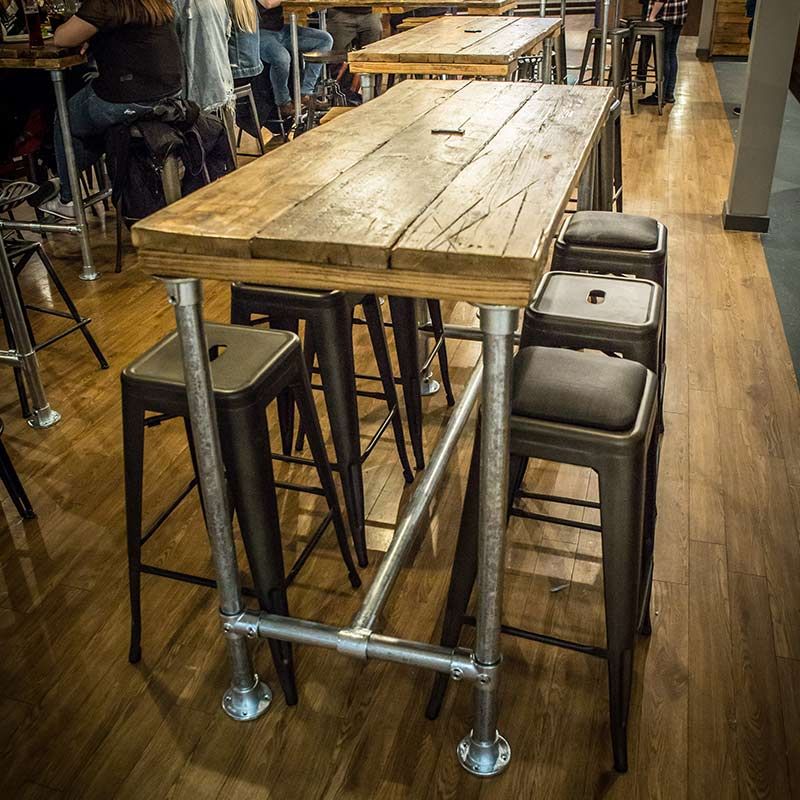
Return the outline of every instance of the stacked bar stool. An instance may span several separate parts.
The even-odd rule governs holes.
[[[602,28],[593,28],[588,31],[580,68],[578,83],[582,84],[586,82],[585,75],[591,58],[592,70],[590,82],[594,84],[607,84],[614,87],[617,98],[621,100],[627,87],[629,93],[631,106],[633,108],[631,64],[630,55],[631,51],[630,44],[632,33],[631,27],[619,27],[608,30],[608,40],[611,44],[611,57],[608,78],[600,75],[601,63],[601,48]]]
[[[240,283],[233,283],[231,293],[231,320],[233,324],[252,325],[268,319],[271,328],[298,330],[300,319],[310,326],[327,408],[336,457],[336,468],[340,477],[357,557],[360,565],[367,566],[362,465],[364,457],[360,447],[355,368],[352,341],[353,309],[360,304],[364,310],[388,408],[399,456],[407,482],[414,480],[407,457],[395,386],[388,353],[383,320],[377,298],[371,295],[349,295],[341,291],[307,290]],[[413,302],[390,298],[397,350],[413,448],[419,466],[422,455],[420,379],[416,365],[416,331]],[[281,411],[284,458],[302,463],[302,459],[290,455],[294,431],[293,426],[292,403],[282,400]],[[310,368],[313,355],[309,351],[308,362]]]
[[[607,659],[611,734],[615,769],[627,771],[627,736],[636,631],[649,632],[649,602],[645,510],[653,501],[655,490],[649,465],[657,405],[657,377],[640,363],[587,352],[534,346],[522,348],[515,359],[510,424],[509,510],[522,483],[529,458],[534,458],[592,468],[599,477],[606,626],[606,647],[598,647],[521,629],[504,627],[506,633]],[[457,647],[461,628],[470,619],[465,616],[477,573],[480,461],[480,431],[475,439],[440,642],[445,647]],[[425,715],[432,719],[438,715],[450,676],[437,675]]]
[[[11,230],[4,234],[3,242],[10,262],[17,290],[25,316],[25,320],[31,340],[37,352],[74,333],[80,331],[101,369],[108,369],[108,363],[88,327],[92,320],[81,315],[48,256],[41,241],[25,239],[18,231]],[[24,302],[18,280],[22,272],[31,262],[34,256],[38,257],[44,267],[48,279],[52,284],[66,307],[66,311]],[[36,184],[19,181],[4,185],[0,191],[0,213],[12,213],[14,209],[38,191]],[[69,320],[71,324],[43,341],[36,342],[29,318],[30,311],[37,313]],[[23,417],[31,416],[21,368],[14,366],[14,375]],[[9,347],[13,349],[15,344],[0,298],[0,310]]]
[[[666,351],[667,289],[668,264],[667,255],[668,229],[656,220],[645,216],[597,211],[580,211],[565,219],[555,244],[552,262],[552,270],[631,276],[658,284],[662,288],[663,314],[660,366],[662,406],[666,377]]]
[[[632,20],[628,23],[632,33],[629,43],[630,51],[628,60],[632,63],[636,45],[639,44],[639,51],[640,57],[637,64],[636,75],[633,82],[646,90],[648,78],[652,77],[655,85],[655,90],[658,100],[658,111],[660,116],[663,112],[663,81],[664,59],[664,28],[660,22],[650,22],[646,20]],[[654,68],[649,67],[649,55],[652,51],[654,62]]]
[[[257,330],[228,325],[208,324],[206,330],[222,451],[234,509],[238,519],[254,583],[254,592],[263,610],[288,616],[287,587],[331,521],[352,587],[361,585],[348,546],[347,536],[297,335],[287,332]],[[157,529],[173,506],[160,516],[148,531],[142,534],[142,499],[144,430],[149,418],[161,423],[165,418],[182,417],[192,446],[179,336],[174,331],[124,370],[121,377],[122,389],[126,508],[131,610],[130,662],[138,662],[141,652],[140,576],[142,572],[214,587],[210,579],[142,564],[141,547]],[[303,489],[325,497],[329,510],[289,574],[285,576],[275,487],[302,488],[275,483],[266,415],[267,406],[283,391],[290,391],[300,411],[322,488]],[[287,643],[269,640],[273,659],[288,705],[297,702],[291,646]],[[147,411],[156,416],[146,418]]]
[[[30,502],[9,455],[2,441],[2,435],[4,431],[4,423],[0,418],[0,477],[8,493],[18,512],[23,519],[32,519],[36,516]]]

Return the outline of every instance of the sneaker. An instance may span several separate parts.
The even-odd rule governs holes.
[[[733,114],[738,117],[741,115],[741,106],[734,106],[733,109]]]
[[[643,98],[638,101],[639,105],[648,106],[658,106],[658,98],[656,94],[650,95],[650,96]]]
[[[45,214],[49,214],[64,219],[71,220],[75,219],[74,207],[72,201],[66,203],[61,201],[60,196],[56,196],[42,203],[38,206],[39,210]]]
[[[674,104],[675,102],[675,97],[673,96],[669,96],[664,98],[664,104]]]

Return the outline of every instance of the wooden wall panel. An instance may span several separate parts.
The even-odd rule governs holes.
[[[711,47],[711,56],[747,56],[749,51],[749,40],[748,33],[749,19],[745,14],[745,0],[718,0],[715,8]]]

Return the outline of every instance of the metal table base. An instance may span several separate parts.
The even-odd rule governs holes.
[[[199,279],[165,279],[169,299],[174,308],[181,345],[191,422],[218,590],[222,631],[227,640],[232,682],[223,699],[223,708],[234,720],[254,719],[268,710],[271,692],[254,671],[246,639],[271,638],[334,649],[350,657],[391,661],[448,673],[455,680],[470,680],[474,685],[474,716],[472,729],[458,745],[457,755],[462,766],[475,775],[496,775],[508,766],[511,754],[509,744],[497,731],[497,692],[501,668],[500,625],[506,516],[506,492],[512,350],[519,309],[505,306],[480,306],[483,358],[474,371],[397,526],[393,539],[361,606],[348,627],[341,627],[249,610],[243,604],[227,498],[202,315],[202,291]],[[374,627],[402,568],[481,389],[483,414],[481,465],[477,628],[475,650],[454,649],[381,635]]]

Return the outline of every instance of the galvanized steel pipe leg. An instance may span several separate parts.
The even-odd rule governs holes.
[[[611,211],[613,206],[614,196],[614,185],[616,138],[616,118],[621,105],[619,100],[615,100],[602,131],[599,146],[599,202],[600,210]]]
[[[186,389],[200,485],[204,504],[206,522],[216,575],[220,612],[227,641],[232,675],[230,688],[224,694],[222,705],[227,714],[237,720],[255,719],[268,709],[272,697],[269,687],[254,673],[245,637],[233,629],[233,622],[243,611],[237,563],[230,518],[205,334],[202,316],[202,283],[196,279],[170,279],[164,280],[170,302],[174,307],[183,360]],[[254,627],[247,634],[255,638],[257,631]]]
[[[366,103],[374,98],[374,79],[372,74],[364,73],[360,73],[360,82],[361,86],[362,102]]]
[[[578,189],[577,210],[596,210],[595,204],[597,193],[596,188],[597,180],[596,176],[597,166],[597,148],[594,146],[580,178]]]
[[[290,18],[290,32],[292,63],[293,98],[295,107],[294,120],[295,129],[299,130],[301,115],[302,100],[301,89],[301,80],[300,61],[301,55],[299,50],[298,27],[297,16],[296,12],[291,12],[289,16]]]
[[[48,403],[40,375],[37,356],[32,344],[20,299],[13,276],[11,265],[0,232],[0,295],[3,299],[4,310],[14,341],[14,351],[15,361],[22,369],[32,397],[33,414],[27,423],[34,428],[45,428],[56,424],[61,418],[59,413],[52,409]]]
[[[542,47],[542,84],[548,84],[552,83],[553,49],[553,39],[549,37],[543,40]]]
[[[500,634],[503,586],[504,550],[506,527],[507,486],[509,463],[509,429],[512,357],[518,309],[504,306],[480,306],[484,369],[482,391],[481,459],[479,521],[478,596],[475,655],[476,662],[489,670],[487,680],[476,683],[474,704],[475,716],[472,730],[458,745],[457,752],[460,763],[467,771],[480,776],[496,775],[507,767],[511,756],[510,744],[497,732],[497,697],[500,658]]]
[[[63,141],[68,172],[68,178],[73,200],[73,205],[77,227],[83,263],[80,279],[90,281],[97,279],[99,275],[94,266],[92,257],[79,173],[75,159],[75,154],[69,120],[68,106],[64,82],[64,76],[62,71],[53,70],[50,73],[54,88],[59,124]],[[59,176],[63,181],[65,176]]]
[[[600,46],[600,61],[598,85],[605,85],[606,52],[608,37],[610,0],[604,0],[602,22]]]

